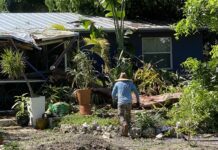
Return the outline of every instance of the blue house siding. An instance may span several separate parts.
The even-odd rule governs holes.
[[[172,68],[174,71],[180,69],[180,64],[185,61],[188,57],[192,57],[200,59],[204,58],[203,57],[203,47],[202,34],[198,33],[200,34],[193,35],[186,37],[181,37],[180,39],[176,40],[174,36],[174,33],[169,31],[170,32],[140,32],[136,33],[130,38],[130,42],[136,49],[136,54],[137,56],[142,58],[142,38],[145,37],[171,37],[172,39]]]
[[[188,37],[183,37],[178,40],[174,39],[173,40],[172,42],[173,46],[173,66],[174,70],[181,68],[180,65],[183,62],[189,57],[197,58],[199,59],[203,59],[203,43],[202,34],[198,33],[200,34],[193,35]]]
[[[180,64],[185,61],[188,57],[192,57],[200,59],[204,58],[203,57],[203,45],[202,34],[199,33],[197,34],[186,37],[182,37],[177,40],[175,39],[173,31],[138,31],[131,35],[130,36],[126,43],[128,50],[128,46],[135,49],[135,55],[140,58],[143,59],[142,52],[142,38],[145,37],[171,37],[172,41],[172,70],[177,71],[175,70],[180,70],[181,68]],[[109,32],[108,34],[107,32],[107,38],[110,44],[110,53],[111,59],[116,53],[116,47],[117,47],[115,34],[113,32]],[[85,33],[80,35],[85,36]]]

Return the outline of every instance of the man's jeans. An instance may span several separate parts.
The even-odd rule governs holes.
[[[122,105],[118,105],[118,114],[120,121],[120,123],[122,131],[122,135],[127,136],[128,134],[128,129],[130,128],[131,118],[131,104],[120,104]]]

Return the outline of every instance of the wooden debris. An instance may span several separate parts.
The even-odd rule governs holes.
[[[152,96],[140,95],[140,101],[141,107],[145,108],[149,108],[160,107],[164,105],[164,106],[168,106],[174,103],[178,102],[179,98],[181,97],[182,93],[165,93],[167,94]],[[134,94],[133,95],[133,101],[132,101],[134,105],[136,102],[136,98]]]

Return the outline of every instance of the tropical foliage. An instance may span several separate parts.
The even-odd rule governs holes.
[[[29,115],[31,111],[29,108],[30,108],[30,99],[31,98],[27,97],[27,93],[24,94],[20,95],[22,96],[15,96],[16,100],[15,98],[15,104],[11,107],[16,110],[16,117],[18,125],[25,126],[27,126],[29,122]]]
[[[199,29],[203,28],[207,28],[211,31],[216,32],[218,31],[218,23],[217,25],[218,19],[217,15],[218,9],[218,0],[187,0],[187,1],[185,4],[183,11],[185,18],[178,22],[175,27],[177,37],[181,35],[189,35],[189,34],[197,32]]]
[[[179,124],[179,129],[178,127],[177,132],[181,132],[189,134],[193,134],[199,131],[209,132],[213,132],[217,131],[217,125],[218,125],[216,121],[218,118],[218,92],[216,91],[211,91],[205,88],[201,85],[201,83],[196,80],[193,80],[188,86],[183,89],[183,94],[178,104],[177,104],[169,111],[168,116],[170,117],[170,121],[169,121],[171,125],[176,126],[176,124]]]
[[[59,87],[50,85],[46,85],[43,91],[42,92],[42,93],[45,97],[49,99],[49,101],[54,103],[60,101],[62,101],[69,102],[71,98],[70,99],[71,95],[70,97],[71,90],[70,87],[66,86]]]
[[[94,23],[93,21],[89,20],[81,20],[83,26],[87,31],[89,28],[90,32],[90,36],[88,39],[87,37],[85,38],[84,39],[86,45],[94,45],[90,50],[93,52],[97,53],[103,59],[105,64],[104,71],[106,73],[108,73],[110,66],[109,59],[110,61],[109,52],[110,45],[107,39],[105,39],[105,34],[101,28],[97,28]]]
[[[176,73],[164,70],[161,70],[156,68],[149,63],[150,64],[144,64],[144,66],[138,69],[134,74],[134,80],[135,82],[138,86],[139,90],[141,93],[145,93],[147,95],[156,95],[161,94],[165,92],[177,91],[177,93],[180,89],[180,85],[184,79],[177,74]],[[174,88],[177,86],[178,86],[178,88]]]
[[[182,7],[184,4],[184,0],[126,0],[126,17],[127,19],[136,20],[167,20],[171,21],[178,20],[182,18]],[[100,0],[88,0],[84,1],[78,0],[45,0],[45,3],[49,10],[50,11],[71,12],[76,12],[81,13],[87,15],[98,15],[103,16],[104,14],[104,10],[101,4],[100,5]],[[116,2],[116,0],[113,1]]]
[[[177,122],[179,122],[181,127],[178,131],[185,132],[191,134],[196,133],[196,131],[203,130],[211,132],[214,132],[218,130],[216,121],[214,121],[218,119],[218,94],[217,90],[218,84],[217,68],[218,62],[217,56],[218,50],[216,45],[210,53],[212,58],[207,62],[201,62],[196,59],[192,58],[188,58],[182,65],[191,75],[191,80],[189,84],[183,90],[183,94],[181,99],[177,105],[175,105],[169,113],[171,125],[172,124],[176,125]]]
[[[106,39],[100,38],[90,39],[92,38],[84,38],[84,40],[87,46],[88,45],[92,45],[93,43],[94,47],[93,46],[90,50],[96,53],[104,60],[105,66],[104,72],[108,72],[110,67],[109,56],[109,43]]]
[[[83,14],[92,15],[101,14],[103,12],[101,7],[100,6],[100,2],[99,4],[98,0],[45,0],[45,3],[49,10],[50,11],[70,12],[75,12]]]
[[[6,11],[7,9],[5,0],[0,0],[0,12]]]
[[[0,64],[2,69],[2,73],[8,75],[9,78],[13,79],[17,79],[21,77],[22,76],[25,80],[29,89],[31,97],[34,95],[32,88],[26,76],[25,71],[26,66],[25,63],[23,53],[18,51],[14,51],[11,49],[5,49],[3,53],[2,52],[1,57]]]
[[[117,45],[118,52],[120,52],[119,60],[121,59],[123,51],[124,51],[124,20],[126,13],[125,15],[126,0],[100,0],[102,7],[105,9],[106,13],[105,17],[112,17],[114,21],[115,30]]]
[[[78,51],[78,52],[74,57],[73,55],[72,62],[77,65],[72,67],[73,68],[68,68],[68,74],[73,77],[72,87],[76,87],[75,86],[81,89],[87,88],[91,86],[89,85],[92,84],[95,80],[96,78],[94,74],[94,70],[93,65],[92,66],[93,61],[89,59],[85,53],[86,52]]]
[[[15,104],[11,107],[16,110],[18,110],[16,111],[22,114],[27,113],[28,113],[28,108],[30,104],[30,99],[31,98],[27,97],[27,93],[25,93],[20,96],[15,96],[16,100],[15,98]]]
[[[200,61],[194,58],[188,58],[184,63],[183,61],[182,65],[191,75],[191,79],[196,80],[201,83],[201,85],[208,89],[213,90],[217,89],[218,81],[217,71],[218,61],[218,54],[217,56],[218,51],[217,46],[213,46],[213,48],[210,53],[211,54],[211,58],[209,61],[205,62]]]
[[[158,127],[162,125],[163,121],[163,118],[159,115],[161,114],[155,113],[157,114],[153,114],[146,112],[140,112],[136,113],[136,121],[135,119],[136,126],[140,128],[141,130],[152,127],[155,128],[153,127]]]
[[[138,85],[140,92],[145,93],[148,95],[155,95],[160,93],[163,89],[164,86],[165,88],[165,84],[161,79],[160,74],[153,68],[148,64],[149,65],[144,65],[144,67],[137,70],[134,76],[134,79],[135,81]]]
[[[200,131],[204,130],[204,132],[215,132],[218,130],[216,121],[218,117],[218,94],[217,90],[218,80],[217,72],[218,60],[218,49],[217,45],[212,46],[212,51],[210,52],[211,60],[204,62],[200,61],[194,58],[188,58],[182,65],[190,75],[190,81],[188,85],[183,89],[183,94],[178,104],[176,104],[168,114],[170,118],[170,124],[177,126],[177,131],[187,133],[190,135]],[[218,19],[217,15],[218,9],[218,0],[187,0],[184,7],[183,11],[185,18],[178,22],[175,27],[176,33],[177,38],[182,35],[186,36],[198,32],[202,28],[208,28],[209,31],[216,32],[218,31],[218,24],[217,26]]]
[[[2,68],[2,73],[8,75],[8,77],[12,79],[16,79],[20,78],[23,74],[23,72],[25,68],[25,63],[23,59],[23,53],[18,53],[20,52],[13,51],[10,49],[5,49],[4,53],[1,55],[1,59],[2,59],[0,63]]]

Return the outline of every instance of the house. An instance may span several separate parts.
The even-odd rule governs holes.
[[[81,25],[75,24],[78,20],[84,19],[88,19],[93,21],[97,27],[101,27],[107,34],[110,45],[110,52],[112,56],[115,54],[116,48],[116,37],[115,37],[113,20],[110,18],[88,16],[72,13],[0,13],[0,49],[9,44],[18,48],[25,49],[25,51],[28,55],[28,67],[30,71],[28,74],[31,82],[37,83],[41,83],[47,80],[46,74],[51,70],[59,67],[66,69],[66,68],[70,59],[66,52],[76,46],[76,41],[80,38],[78,37],[88,36],[88,31],[84,29]],[[203,55],[203,49],[202,34],[200,33],[187,37],[181,37],[178,41],[174,37],[174,32],[169,25],[145,23],[138,23],[127,21],[125,21],[125,30],[130,29],[134,31],[128,40],[127,47],[132,49],[135,51],[135,55],[146,62],[156,63],[158,67],[172,70],[176,70],[180,68],[180,64],[189,57],[193,57],[201,59]],[[23,80],[8,80],[3,76],[1,76],[0,83],[0,88],[7,83],[23,83]],[[53,24],[59,24],[64,26],[68,31],[51,30]],[[2,101],[0,96],[0,106],[3,106]]]
[[[130,37],[129,41],[127,42],[129,46],[135,50],[135,55],[142,59],[146,62],[151,62],[156,63],[161,68],[166,68],[172,70],[176,70],[180,68],[180,64],[184,61],[189,57],[193,57],[201,59],[203,56],[203,45],[202,34],[198,33],[194,35],[186,37],[181,37],[178,41],[174,37],[174,32],[170,25],[159,24],[143,23],[138,23],[127,21],[125,21],[125,29],[131,29],[135,32]],[[71,13],[0,13],[0,36],[3,31],[23,30],[44,29],[48,29],[54,24],[59,24],[64,26],[68,30],[80,33],[80,36],[87,36],[87,31],[80,25],[78,26],[73,23],[81,19],[88,19],[93,21],[97,27],[102,27],[104,31],[108,33],[108,39],[111,44],[111,54],[113,55],[116,49],[116,45],[113,20],[110,18],[88,16],[84,16],[79,14]]]

